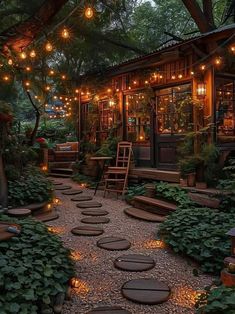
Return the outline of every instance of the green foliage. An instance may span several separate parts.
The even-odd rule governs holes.
[[[228,166],[227,164],[223,169],[223,170],[225,174],[225,179],[219,181],[218,188],[228,191],[232,194],[234,195],[235,193],[235,158],[231,158],[228,162]]]
[[[74,180],[74,181],[80,184],[85,184],[86,187],[95,188],[97,183],[94,179],[94,178],[78,173],[76,174],[71,178]]]
[[[63,248],[61,241],[58,237],[48,232],[46,226],[31,219],[17,220],[10,219],[11,223],[12,221],[21,225],[21,234],[17,237],[13,237],[12,240],[0,242],[0,265],[1,269],[0,276],[0,312],[3,314],[15,313],[34,314],[41,313],[40,309],[44,306],[49,306],[53,302],[53,298],[60,292],[65,292],[67,287],[68,281],[74,274],[73,264],[69,257],[70,253],[68,249]],[[10,218],[6,216],[1,216],[0,219],[6,221]]]
[[[202,149],[201,156],[204,166],[204,170],[205,182],[210,186],[215,186],[218,180],[221,175],[221,168],[219,164],[218,165],[219,152],[218,148],[213,144],[205,144]]]
[[[142,184],[137,185],[129,186],[126,195],[125,193],[125,198],[127,201],[131,201],[135,196],[145,195],[146,191],[145,185],[144,183]]]
[[[235,287],[227,287],[223,285],[221,285],[217,287],[211,287],[203,294],[199,297],[197,302],[196,305],[197,310],[196,311],[197,314],[204,314],[208,313],[215,314],[220,314],[224,313],[229,314],[234,314],[235,312]]]
[[[48,200],[50,199],[52,190],[52,186],[50,182],[43,173],[42,173],[37,169],[33,167],[25,168],[24,174],[17,180],[8,180],[9,192],[9,201],[10,205],[14,206],[18,206]]]
[[[195,173],[197,168],[202,161],[199,157],[193,156],[192,157],[188,157],[179,161],[180,172],[183,179],[184,178],[189,174],[192,173]]]
[[[185,254],[196,260],[201,265],[203,272],[219,273],[223,265],[223,259],[230,254],[230,239],[226,234],[234,225],[234,213],[229,213],[221,212],[207,208],[185,208],[183,209],[179,209],[170,215],[165,222],[163,222],[160,226],[159,234],[164,241],[172,247],[175,252]]]
[[[115,157],[117,152],[117,147],[118,143],[120,140],[120,138],[114,136],[114,129],[111,129],[107,138],[103,143],[99,149],[95,152],[95,156],[104,156]]]
[[[8,115],[12,115],[13,110],[11,105],[8,103],[4,101],[0,100],[0,113],[2,113]]]
[[[189,197],[187,192],[178,186],[173,186],[165,182],[160,182],[155,185],[156,193],[157,197],[160,197],[175,203],[180,207],[184,207],[192,206],[193,204]]]

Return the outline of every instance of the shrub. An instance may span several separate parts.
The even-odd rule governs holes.
[[[31,203],[40,202],[45,201],[50,199],[52,190],[52,186],[49,180],[45,177],[46,176],[34,167],[28,167],[23,175],[17,180],[11,181],[10,179],[8,182],[9,196],[9,201],[10,205],[15,206],[23,205]]]
[[[87,188],[88,187],[95,188],[97,183],[94,179],[94,178],[78,173],[76,174],[71,178],[74,180],[74,181],[80,184],[85,184]]]
[[[179,209],[173,213],[160,225],[159,234],[162,239],[173,248],[174,252],[186,254],[196,260],[201,265],[203,272],[217,273],[220,271],[223,265],[223,259],[230,254],[230,242],[229,238],[225,233],[233,227],[234,227],[234,213],[227,213],[209,209],[207,208],[193,208],[189,209]]]
[[[222,285],[221,286],[214,288],[216,287],[211,288],[205,293],[200,296],[196,305],[197,310],[196,311],[197,314],[204,314],[208,313],[215,314],[220,314],[224,313],[229,314],[234,314],[235,312],[235,287],[226,287]]]
[[[56,295],[61,292],[65,292],[67,288],[68,280],[74,275],[73,264],[69,257],[70,253],[68,249],[63,248],[61,241],[57,236],[49,233],[45,225],[31,219],[17,220],[10,220],[21,225],[21,234],[17,237],[13,237],[12,240],[0,242],[0,265],[1,269],[0,276],[0,309],[2,314],[14,313],[31,314],[41,313],[41,308],[49,307]],[[10,217],[2,216],[1,220],[7,221]]]
[[[127,201],[131,201],[135,196],[144,195],[146,191],[145,184],[141,184],[137,185],[129,186],[126,195],[125,193],[125,198]]]

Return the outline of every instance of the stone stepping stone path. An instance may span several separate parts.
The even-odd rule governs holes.
[[[111,306],[109,307],[99,307],[92,310],[87,313],[88,314],[131,314],[131,312],[120,307],[115,306]]]
[[[27,204],[24,208],[28,209],[32,211],[36,211],[41,209],[47,205],[48,203],[48,201],[44,201],[46,202],[36,203],[35,203],[28,205]]]
[[[105,217],[88,217],[81,219],[82,224],[83,223],[90,224],[105,224],[110,222],[110,219]]]
[[[81,190],[67,190],[69,191],[62,192],[62,194],[67,195],[74,195],[83,193],[83,191]]]
[[[67,186],[61,185],[63,186],[57,186],[56,185],[55,190],[66,190],[71,189],[71,186]]]
[[[123,285],[121,291],[122,291],[122,295],[129,300],[130,300],[137,303],[144,304],[152,305],[161,303],[167,301],[170,295],[170,289],[166,284],[155,279],[135,279],[127,282]]]
[[[147,256],[139,254],[131,254],[129,255],[124,255],[117,258],[114,262],[114,266],[119,269],[122,270],[134,272],[143,271],[149,270],[155,267],[155,261],[149,256]]]
[[[35,219],[40,221],[42,222],[46,222],[58,219],[59,218],[59,214],[58,214],[55,212],[47,212],[49,213],[45,213],[39,214],[34,216]]]
[[[129,208],[125,209],[124,210],[125,214],[126,214],[129,216],[139,219],[152,222],[163,222],[166,218],[167,217],[159,215],[149,212],[148,212],[144,210],[132,207]]]
[[[102,204],[98,202],[94,201],[92,202],[84,202],[80,204],[75,205],[79,208],[95,208],[102,207]]]
[[[71,198],[71,201],[79,201],[77,202],[85,201],[89,201],[93,199],[91,196],[82,195],[80,196],[76,196],[78,197]]]
[[[14,208],[16,209],[11,209],[7,211],[7,214],[10,216],[20,218],[26,217],[30,215],[31,215],[31,210],[26,208]]]
[[[19,234],[21,229],[20,225],[6,222],[0,222],[0,242],[3,241],[9,240],[11,238],[18,235]]]
[[[99,210],[93,209],[94,210],[90,209],[92,210],[85,210],[81,212],[83,215],[90,216],[105,216],[109,214],[107,211],[103,210]]]
[[[97,236],[103,234],[104,230],[102,228],[94,226],[80,226],[76,227],[71,230],[72,234],[82,236]]]
[[[115,237],[106,237],[104,238],[103,238],[98,241],[97,242],[97,246],[104,249],[109,250],[126,250],[130,248],[131,244],[129,241],[123,238]]]

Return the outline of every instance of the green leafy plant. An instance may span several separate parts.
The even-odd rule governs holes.
[[[1,270],[0,275],[0,309],[1,314],[16,313],[34,314],[41,313],[41,308],[50,308],[54,301],[55,296],[59,293],[66,292],[69,280],[74,274],[74,269],[72,261],[69,257],[70,253],[69,250],[63,247],[60,239],[49,232],[44,224],[37,222],[31,219],[17,220],[10,219],[10,221],[20,224],[21,228],[21,232],[19,236],[15,237],[8,241],[0,242],[0,266]],[[7,221],[10,218],[6,216],[0,216],[1,220]]]
[[[142,184],[137,185],[129,186],[126,195],[125,193],[125,198],[127,202],[129,202],[136,196],[145,195],[146,191],[145,185],[144,183]]]
[[[80,184],[85,184],[87,188],[88,187],[92,188],[96,187],[97,182],[94,179],[94,178],[78,173],[76,174],[71,178],[74,180],[74,181]]]
[[[8,180],[9,194],[9,201],[10,205],[15,206],[23,205],[31,203],[39,202],[50,199],[52,192],[52,186],[50,182],[43,173],[39,172],[41,171],[34,167],[29,167],[25,169],[25,173],[17,180]]]
[[[207,208],[185,208],[183,209],[179,209],[167,217],[166,221],[160,225],[159,234],[162,239],[173,248],[174,252],[186,254],[196,260],[201,265],[203,272],[219,273],[223,265],[223,259],[230,254],[230,241],[227,235],[226,236],[227,231],[234,227],[234,213],[229,213],[221,212]]]
[[[170,201],[175,203],[180,207],[186,207],[191,206],[194,204],[193,203],[190,199],[187,192],[178,186],[173,186],[165,182],[160,182],[155,185],[156,193],[156,197],[159,197]]]
[[[201,155],[202,161],[203,159],[204,172],[205,182],[210,186],[215,186],[221,176],[221,167],[218,162],[219,155],[219,151],[217,147],[213,144],[205,144],[202,148]]]
[[[227,287],[223,285],[221,285],[217,287],[213,286],[208,288],[206,292],[201,295],[200,296],[197,301],[196,305],[195,305],[197,309],[196,312],[198,314],[204,314],[208,313],[215,314],[220,314],[224,313],[229,314],[234,314],[235,312],[235,287]]]

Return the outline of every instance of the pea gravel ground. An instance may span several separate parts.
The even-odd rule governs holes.
[[[198,267],[190,261],[173,253],[160,241],[156,240],[156,232],[159,224],[133,219],[125,215],[122,210],[129,206],[124,202],[113,197],[107,197],[104,199],[101,191],[97,192],[97,196],[92,199],[103,204],[102,209],[107,210],[110,214],[104,217],[111,218],[108,224],[100,225],[104,230],[104,234],[100,236],[96,237],[75,236],[70,233],[71,229],[76,226],[83,225],[80,220],[85,217],[81,213],[82,209],[76,208],[76,202],[71,201],[72,196],[63,195],[60,191],[56,191],[56,196],[60,198],[61,202],[57,209],[60,216],[59,219],[46,223],[52,227],[52,230],[60,236],[65,246],[73,251],[72,255],[76,265],[77,276],[79,279],[79,287],[72,290],[72,299],[64,304],[62,314],[85,314],[90,310],[98,306],[111,305],[117,305],[129,310],[131,313],[140,314],[191,314],[195,312],[194,307],[195,293],[211,283],[213,279],[211,276],[199,273],[199,276],[193,276],[193,270]],[[127,300],[122,297],[121,290],[122,286],[126,281],[138,278],[155,278],[168,284],[172,291],[170,299],[165,303],[158,305],[140,305]],[[133,273],[123,271],[115,269],[112,262],[118,257],[124,254],[130,254],[137,253],[149,255],[156,261],[156,265],[154,269],[145,272]],[[100,249],[96,245],[96,241],[105,236],[116,236],[123,237],[130,241],[132,245],[130,249],[126,251],[109,251]],[[58,179],[56,181],[72,186],[72,188],[79,188],[78,184],[69,179]],[[83,195],[94,195],[94,190],[84,189]]]

